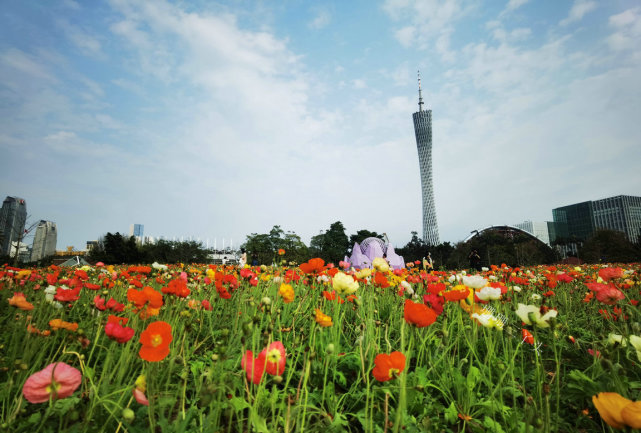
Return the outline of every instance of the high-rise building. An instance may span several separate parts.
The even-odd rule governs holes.
[[[144,225],[140,224],[132,224],[130,227],[130,236],[135,236],[136,238],[140,237],[141,238],[143,237]]]
[[[533,235],[538,239],[545,243],[545,244],[550,245],[550,239],[548,227],[548,222],[534,222],[529,220],[521,223],[515,224],[514,226]]]
[[[57,239],[57,231],[56,224],[50,221],[42,220],[38,223],[35,234],[32,247],[31,257],[31,261],[37,261],[49,256],[55,256]]]
[[[623,232],[629,241],[637,242],[641,233],[641,197],[621,195],[600,200],[583,202],[558,208],[552,209],[556,238],[568,241],[583,241],[593,235],[597,229],[605,229]]]
[[[26,203],[23,198],[7,196],[3,202],[0,212],[0,255],[10,255],[13,243],[15,249],[18,242],[23,240],[27,216]]]
[[[422,97],[420,73],[418,78],[419,98],[419,111],[413,114],[413,121],[418,152],[421,181],[422,197],[422,219],[423,239],[427,244],[436,245],[440,244],[433,190],[432,177],[432,110],[423,110],[424,101]]]

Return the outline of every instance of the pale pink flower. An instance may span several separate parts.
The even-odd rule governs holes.
[[[133,388],[133,394],[137,402],[142,405],[149,406],[149,402],[144,392],[137,388]]]
[[[35,373],[28,378],[23,386],[23,395],[30,403],[41,403],[49,401],[50,399],[61,399],[71,396],[80,385],[82,381],[82,375],[79,370],[62,362],[49,364],[45,369]]]

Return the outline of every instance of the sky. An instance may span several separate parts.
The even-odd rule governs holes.
[[[240,244],[250,233],[266,233],[275,225],[298,234],[306,242],[336,221],[343,222],[348,235],[362,229],[385,233],[398,248],[409,241],[412,230],[422,234],[421,185],[412,114],[418,110],[417,73],[420,69],[425,108],[433,111],[433,184],[440,241],[459,242],[474,230],[493,225],[552,220],[552,208],[619,195],[641,195],[641,3],[635,0],[405,0],[301,1],[109,0],[86,2],[70,0],[30,1],[6,0],[0,12],[0,194],[25,198],[30,222],[47,219],[57,223],[59,250],[71,245],[79,250],[108,232],[129,233],[130,224],[144,224],[144,235],[200,240],[207,245]]]

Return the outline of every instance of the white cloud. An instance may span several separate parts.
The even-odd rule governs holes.
[[[512,11],[518,9],[530,1],[528,0],[509,0],[508,4],[506,6],[506,10],[508,11]]]
[[[363,89],[367,88],[367,86],[366,82],[362,79],[354,79],[352,82],[353,88],[358,89]]]
[[[450,49],[450,36],[453,32],[453,27],[457,21],[474,8],[474,4],[463,0],[386,0],[382,8],[394,21],[401,22],[405,25],[394,32],[395,37],[400,44],[405,47],[411,46],[426,50],[436,45],[437,51],[445,62],[450,62],[454,60],[456,53]]]
[[[331,14],[326,10],[321,10],[316,13],[316,15],[313,20],[308,23],[308,27],[312,29],[317,30],[324,28],[331,22]]]
[[[609,17],[609,23],[611,27],[615,28],[615,32],[608,37],[607,41],[612,50],[619,51],[627,50],[639,48],[639,42],[641,39],[641,8],[633,8]]]
[[[571,9],[567,17],[560,22],[560,25],[565,26],[572,23],[579,21],[588,13],[596,9],[598,4],[592,0],[575,0]]]

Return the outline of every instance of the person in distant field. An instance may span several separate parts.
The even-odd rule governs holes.
[[[468,257],[470,264],[470,268],[476,269],[477,271],[481,271],[481,265],[480,267],[481,258],[476,249],[475,250],[474,248]]]
[[[434,269],[433,264],[433,259],[431,258],[431,254],[429,251],[428,254],[427,258],[424,258],[423,261],[424,270],[425,270],[431,273]]]
[[[239,266],[241,269],[244,268],[247,262],[247,254],[245,249],[243,248],[241,248],[241,256],[239,262]]]
[[[222,265],[225,266],[227,262],[227,258],[225,255],[222,260]]]
[[[252,255],[252,266],[257,266],[259,265],[257,253],[256,255],[255,251]]]

